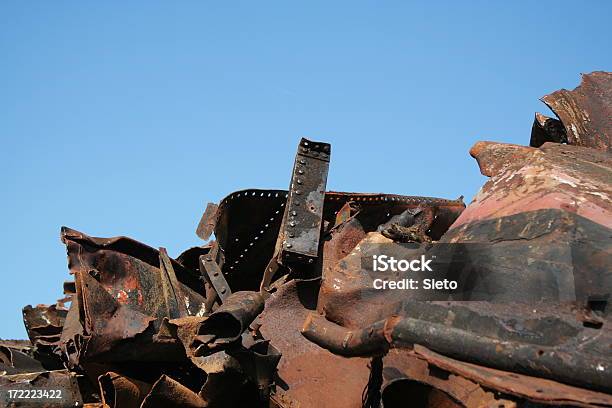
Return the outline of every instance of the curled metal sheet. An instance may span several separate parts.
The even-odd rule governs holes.
[[[566,131],[568,143],[573,145],[589,147],[605,151],[612,152],[612,97],[612,73],[599,71],[587,74],[583,74],[581,84],[572,91],[562,89],[542,98],[543,102],[559,117]]]
[[[244,292],[237,292],[229,296],[220,307],[201,323],[197,329],[197,334],[194,338],[190,346],[194,351],[194,356],[201,356],[207,354],[216,349],[227,346],[240,340],[242,334],[246,331],[253,320],[263,311],[264,305],[264,300],[261,294],[257,292]]]
[[[206,402],[197,394],[177,381],[166,375],[162,375],[154,384],[150,392],[145,398],[141,405],[142,408],[167,407],[174,407],[203,408],[207,406]]]
[[[151,389],[151,385],[144,382],[133,379],[114,372],[108,372],[98,378],[102,402],[110,408],[138,408]]]

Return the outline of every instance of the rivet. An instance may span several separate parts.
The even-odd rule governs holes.
[[[304,159],[300,159],[299,163],[300,162],[302,164],[306,164],[306,161]]]
[[[225,294],[227,290],[226,287],[222,287],[221,289],[221,293],[224,294]]]
[[[291,222],[288,224],[292,227],[295,227],[296,223],[292,221],[293,222]]]
[[[295,234],[291,232],[291,233],[288,234],[289,237],[292,238],[296,235]]]
[[[206,261],[210,261],[208,262],[212,261],[212,258],[211,257],[207,257],[206,260]]]
[[[292,244],[288,243],[286,245],[287,248],[291,248],[292,246]]]
[[[214,276],[218,276],[220,274],[218,272],[214,272],[213,274]]]
[[[303,145],[306,146],[310,145],[309,144],[308,142],[304,141]]]
[[[298,195],[302,194],[301,193],[301,190],[295,190],[295,194]]]
[[[314,261],[311,257],[308,262],[308,263],[312,264]]]
[[[291,213],[294,217],[295,215],[296,217],[297,213],[296,211],[292,211]]]
[[[304,182],[300,179],[298,179],[296,180],[297,184],[301,184]]]
[[[300,169],[298,170],[298,174],[304,174],[304,171]]]
[[[318,156],[318,152],[314,151],[310,153],[314,156]]]

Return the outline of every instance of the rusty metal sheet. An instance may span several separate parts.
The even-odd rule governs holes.
[[[565,128],[569,144],[594,148],[612,153],[612,72],[606,72],[598,71],[583,75],[580,85],[572,91],[563,89],[544,96],[541,100],[559,117]]]
[[[484,387],[540,403],[558,406],[607,407],[612,406],[612,395],[576,387],[550,380],[511,372],[498,370],[453,359],[434,352],[417,344],[412,352],[407,352],[400,350],[394,350],[398,354],[413,355],[429,364],[480,384]]]
[[[258,320],[261,324],[260,332],[283,354],[278,366],[278,377],[276,381],[276,388],[271,397],[272,401],[276,406],[285,408],[294,407],[307,408],[334,407],[361,408],[363,392],[368,382],[369,374],[368,359],[362,358],[347,359],[337,356],[309,341],[300,334],[302,324],[307,314],[315,308],[318,289],[318,282],[293,280],[273,291],[266,302],[264,311]]]
[[[575,213],[612,229],[612,155],[586,147],[546,143],[539,149],[509,144],[489,142],[477,142],[469,152],[478,162],[482,174],[490,178],[451,227],[452,229],[472,221],[495,218],[542,209],[559,209]]]
[[[214,203],[208,203],[206,208],[197,227],[196,232],[197,236],[206,241],[209,239],[215,228],[218,208],[219,206]]]
[[[206,402],[197,394],[177,381],[166,375],[162,375],[159,379],[153,386],[151,390],[142,403],[141,408],[169,407],[168,408],[174,407],[203,408],[207,407]]]
[[[34,351],[32,347],[16,347],[9,342],[0,341],[0,373],[9,374],[14,374],[45,371],[42,362],[34,357]]]
[[[392,349],[383,359],[383,383],[381,388],[382,400],[384,407],[400,407],[408,400],[414,401],[415,405],[434,408],[443,407],[454,407],[479,408],[486,407],[497,408],[501,407],[510,408],[517,407],[517,403],[509,398],[496,396],[495,392],[485,389],[476,382],[457,374],[453,371],[443,371],[436,365],[409,350]],[[490,389],[497,390],[496,386]]]

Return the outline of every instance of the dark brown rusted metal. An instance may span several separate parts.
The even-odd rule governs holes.
[[[321,231],[324,199],[331,152],[331,147],[328,143],[317,142],[302,138],[298,148],[289,189],[289,195],[277,244],[279,251],[279,261],[283,264],[312,264],[319,255],[319,240]]]
[[[95,238],[67,228],[61,229],[73,280],[64,284],[65,297],[53,305],[26,306],[23,317],[30,341],[0,341],[0,393],[9,388],[60,387],[66,390],[66,405],[92,407],[192,407],[375,408],[411,405],[436,408],[481,407],[512,408],[541,406],[612,407],[612,324],[608,307],[611,296],[612,160],[610,153],[610,73],[592,73],[573,91],[560,91],[543,98],[561,120],[536,114],[529,147],[487,142],[477,143],[470,151],[489,180],[466,210],[464,200],[376,193],[325,192],[331,145],[304,139],[300,140],[288,190],[241,190],[228,195],[218,204],[208,204],[195,233],[207,243],[187,249],[174,260],[163,247],[157,250],[126,237]],[[438,276],[456,278],[461,290],[385,291],[374,288],[374,279],[426,278],[427,272],[374,272],[370,260],[379,253],[402,259],[430,258]]]
[[[531,132],[530,147],[541,147],[545,142],[564,143],[568,143],[566,131],[561,121],[546,116],[536,112]]]
[[[208,354],[212,351],[217,349],[226,347],[238,341],[244,331],[248,329],[249,325],[264,308],[264,301],[262,296],[257,292],[237,292],[227,297],[221,306],[205,320],[202,323],[197,329],[197,334],[194,338],[193,342],[189,346],[194,350],[193,355],[200,356]]]
[[[197,236],[206,241],[209,239],[215,228],[216,224],[216,217],[218,209],[218,205],[214,203],[208,203],[206,208],[197,227],[196,232]]]
[[[612,73],[599,71],[588,74],[583,74],[581,84],[572,91],[562,89],[540,99],[560,118],[566,131],[568,143],[573,145],[589,147],[605,151],[612,152],[612,107]]]

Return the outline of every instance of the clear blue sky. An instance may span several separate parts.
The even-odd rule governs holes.
[[[217,2],[136,2],[4,1],[0,3],[0,154],[2,283],[0,338],[25,337],[20,310],[23,305],[52,302],[61,296],[63,280],[69,280],[64,246],[59,241],[60,226],[65,225],[95,236],[127,235],[155,247],[166,246],[172,256],[200,242],[193,232],[206,203],[241,188],[287,188],[297,140],[302,136],[332,142],[333,150],[328,189],[471,198],[484,181],[468,151],[475,141],[487,139],[528,145],[534,111],[548,112],[538,98],[556,89],[576,87],[581,72],[612,69],[612,1],[513,1],[432,2],[427,6],[408,1]]]

